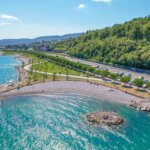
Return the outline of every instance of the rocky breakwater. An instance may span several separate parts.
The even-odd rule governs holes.
[[[112,112],[95,112],[97,113],[92,113],[86,116],[88,121],[94,124],[102,125],[111,126],[117,126],[123,124],[124,122],[123,118],[119,117],[116,113]]]
[[[139,102],[133,101],[130,106],[135,108],[139,110],[150,112],[150,100],[144,100]]]

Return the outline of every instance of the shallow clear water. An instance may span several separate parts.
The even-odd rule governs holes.
[[[3,84],[17,81],[19,74],[15,67],[19,66],[20,65],[20,61],[18,60],[13,56],[0,56],[0,84]]]
[[[3,102],[0,107],[0,149],[7,149],[11,150],[18,149],[42,149],[44,150],[49,149],[66,150],[70,149],[81,150],[95,150],[99,149],[106,150],[146,150],[150,149],[150,118],[147,113],[143,112],[136,111],[136,110],[120,104],[115,104],[95,98],[78,95],[70,94],[56,94],[58,95],[34,96],[26,96],[9,98]],[[92,112],[99,111],[103,111],[101,110],[116,111],[121,116],[125,118],[125,124],[119,128],[111,129],[98,126],[92,125],[86,121],[86,115]]]

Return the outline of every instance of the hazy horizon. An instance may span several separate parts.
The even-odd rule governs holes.
[[[76,33],[69,33],[63,34],[57,35],[59,34],[55,35],[56,34],[52,35],[41,35],[34,37],[27,37],[13,38],[3,38],[5,39],[1,38],[3,39],[0,38],[0,40],[9,40],[14,39],[12,40],[23,39],[33,39],[43,37],[56,36],[63,36],[73,34],[77,34],[84,33],[86,32],[79,32],[81,33],[78,32]]]

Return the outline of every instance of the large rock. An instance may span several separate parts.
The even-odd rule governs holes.
[[[115,113],[113,112],[97,112],[95,113],[94,113],[87,115],[87,119],[88,121],[93,123],[94,124],[104,125],[111,126],[117,126],[121,124],[123,124],[124,120]]]
[[[136,102],[137,101],[132,102],[130,106],[131,106],[139,110],[150,112],[150,100],[142,100],[144,101]]]

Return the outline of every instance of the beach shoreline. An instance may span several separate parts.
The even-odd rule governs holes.
[[[9,90],[11,91],[5,92],[0,94],[0,100],[4,99],[8,97],[20,96],[27,95],[43,95],[64,93],[73,94],[77,94],[81,95],[90,96],[106,100],[117,103],[125,104],[126,105],[130,105],[132,101],[140,101],[143,99],[121,91],[107,87],[90,83],[79,81],[54,81],[52,82],[48,82],[35,84],[22,87],[19,89]]]

